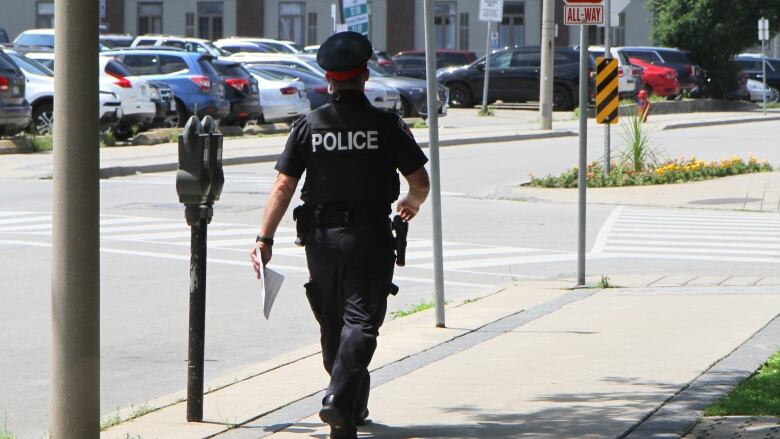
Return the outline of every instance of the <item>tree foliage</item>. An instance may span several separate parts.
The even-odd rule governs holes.
[[[738,70],[732,61],[734,56],[759,43],[757,28],[759,18],[764,17],[769,18],[772,35],[780,29],[780,0],[648,0],[648,7],[655,15],[652,38],[656,44],[679,48],[690,52],[692,61],[705,69],[710,80],[709,87],[713,97],[727,97],[737,84]]]

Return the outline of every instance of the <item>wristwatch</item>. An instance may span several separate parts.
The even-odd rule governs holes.
[[[262,242],[270,246],[273,246],[274,242],[273,238],[257,235],[256,242]]]

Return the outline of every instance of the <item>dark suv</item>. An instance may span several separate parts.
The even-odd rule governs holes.
[[[7,54],[0,50],[0,135],[13,135],[25,128],[31,123],[31,109],[29,104],[25,99],[25,88],[26,82],[24,74]]]
[[[243,126],[248,120],[255,120],[259,118],[262,112],[260,105],[260,100],[258,84],[257,80],[240,63],[215,60],[213,64],[218,73],[223,77],[225,82],[226,98],[230,101],[231,107],[230,114],[223,120],[224,124],[237,124]]]
[[[763,81],[763,67],[760,55],[750,54],[743,54],[736,57],[734,61],[743,73],[750,79],[759,81]],[[766,58],[766,80],[768,86],[778,89],[780,89],[780,59],[774,59]]]
[[[698,85],[700,77],[700,70],[689,58],[687,53],[678,49],[658,47],[624,47],[620,50],[629,58],[634,58],[639,59],[653,65],[668,67],[674,69],[677,73],[677,78],[681,91],[690,91]]]
[[[540,88],[540,47],[527,47],[502,48],[491,53],[488,101],[519,102],[538,101]],[[451,105],[455,107],[471,107],[481,98],[483,89],[485,68],[485,56],[467,66],[440,69],[437,73],[437,80],[449,88]],[[556,48],[555,53],[553,104],[556,109],[565,110],[572,109],[578,105],[579,75],[579,52],[571,48]],[[595,72],[595,61],[589,56],[590,88],[590,97],[595,88],[592,83]]]

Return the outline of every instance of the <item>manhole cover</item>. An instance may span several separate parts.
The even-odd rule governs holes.
[[[713,198],[711,199],[706,199],[690,201],[688,204],[711,205],[734,204],[740,204],[758,202],[763,200],[759,198]]]

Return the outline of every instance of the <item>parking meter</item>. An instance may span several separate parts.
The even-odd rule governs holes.
[[[203,134],[203,127],[197,117],[192,116],[185,126],[183,133],[179,135],[178,146],[179,164],[176,177],[176,188],[180,203],[187,205],[200,205],[207,201],[211,183],[209,167],[209,157],[210,153],[207,140],[209,136]]]
[[[204,133],[208,138],[208,154],[208,166],[210,177],[210,188],[207,197],[207,203],[211,204],[215,201],[219,200],[225,181],[222,165],[223,141],[223,136],[217,129],[216,123],[212,117],[207,115],[203,120],[203,129]]]

